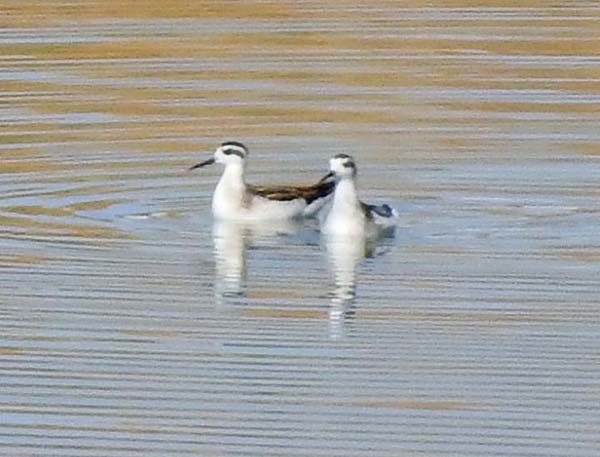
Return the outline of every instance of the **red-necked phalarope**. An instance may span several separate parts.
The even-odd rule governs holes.
[[[387,232],[395,227],[397,216],[396,211],[388,205],[371,205],[361,202],[358,197],[355,180],[357,172],[356,166],[352,157],[346,154],[339,154],[330,159],[330,171],[320,182],[328,182],[331,177],[335,177],[336,185],[332,204],[322,223],[322,232],[329,235],[354,236],[362,236],[371,237],[380,235]]]
[[[214,216],[220,219],[250,221],[257,221],[273,219],[287,219],[305,216],[310,217],[315,215],[325,202],[327,198],[334,190],[335,184],[332,180],[323,179],[316,184],[307,186],[258,186],[245,183],[244,175],[245,166],[248,150],[241,142],[229,141],[221,144],[216,150],[213,157],[190,168],[190,170],[217,163],[225,165],[223,173],[215,189],[212,199],[212,209]]]

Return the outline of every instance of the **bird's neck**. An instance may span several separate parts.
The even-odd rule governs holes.
[[[347,210],[349,209],[354,210],[360,208],[360,203],[356,188],[355,180],[350,178],[344,178],[339,181],[336,186],[332,209],[334,208],[338,210]]]
[[[223,173],[215,189],[213,196],[212,206],[215,214],[225,217],[229,217],[243,207],[245,201],[247,188],[244,179],[244,166],[236,164],[228,164],[225,168]]]
[[[233,190],[245,190],[246,186],[244,179],[244,167],[239,164],[230,164],[226,166],[218,184],[218,187],[221,187]]]

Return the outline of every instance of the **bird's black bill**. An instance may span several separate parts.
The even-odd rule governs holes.
[[[209,165],[214,164],[216,159],[212,158],[197,164],[193,166],[188,169],[190,171],[199,168]]]
[[[318,183],[319,184],[320,184],[326,181],[334,176],[334,173],[332,172],[330,172],[324,176]]]

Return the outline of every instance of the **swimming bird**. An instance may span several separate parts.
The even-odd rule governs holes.
[[[319,210],[333,191],[335,186],[333,180],[323,179],[314,185],[302,186],[259,186],[246,183],[245,178],[245,168],[249,150],[242,143],[235,141],[228,141],[221,144],[216,150],[213,157],[191,167],[190,170],[199,168],[216,163],[223,164],[225,168],[213,194],[212,201],[212,212],[216,218],[221,219],[247,221],[260,221],[278,219],[285,219],[314,216]]]
[[[395,227],[397,216],[396,211],[388,205],[374,205],[363,203],[358,196],[355,179],[357,174],[357,169],[354,159],[346,154],[339,154],[330,159],[330,171],[320,182],[328,182],[331,178],[335,178],[335,190],[331,207],[322,220],[322,232],[330,235],[375,237],[389,234]]]

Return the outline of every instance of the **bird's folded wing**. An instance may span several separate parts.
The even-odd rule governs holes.
[[[329,195],[335,189],[335,183],[331,181],[324,182],[309,186],[263,186],[249,185],[248,188],[251,193],[258,196],[272,200],[285,201],[295,200],[300,198],[305,200],[309,204],[315,200]]]

